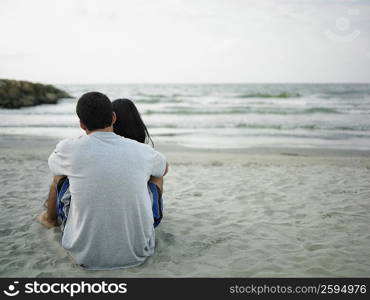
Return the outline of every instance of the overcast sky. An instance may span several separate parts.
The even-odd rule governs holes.
[[[0,77],[54,83],[149,83],[266,82],[370,82],[370,1],[290,0],[127,0],[86,0],[0,0]]]

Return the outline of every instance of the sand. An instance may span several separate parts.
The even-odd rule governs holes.
[[[49,138],[18,136],[0,136],[0,276],[45,277],[51,276],[88,277],[293,277],[349,276],[353,277],[370,276],[370,152],[310,149],[278,149],[200,150],[183,148],[171,145],[159,145],[158,149],[165,153],[170,163],[170,171],[165,181],[165,216],[157,231],[156,253],[141,266],[129,269],[109,271],[86,271],[77,266],[60,244],[60,229],[46,229],[36,222],[35,218],[42,209],[42,204],[46,197],[51,176],[47,164],[47,159],[57,140]]]

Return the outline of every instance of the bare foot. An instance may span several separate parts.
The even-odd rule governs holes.
[[[43,211],[40,215],[37,216],[37,221],[46,227],[49,228],[57,227],[58,226],[58,222],[55,220],[51,220],[48,218],[47,211]]]

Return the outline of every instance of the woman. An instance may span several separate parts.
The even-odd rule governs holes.
[[[144,123],[134,103],[128,99],[117,99],[112,102],[113,110],[116,114],[117,120],[113,125],[114,133],[123,137],[135,140],[139,142],[148,144],[150,142],[154,148],[154,144]],[[151,176],[148,185],[149,192],[152,200],[153,206],[152,205],[154,220],[154,227],[158,226],[163,216],[163,201],[162,197],[163,191],[163,177],[155,177]]]
[[[116,113],[117,119],[113,126],[114,133],[123,137],[132,139],[137,141],[141,143],[151,144],[154,148],[154,144],[144,123],[135,105],[131,100],[127,99],[117,99],[112,102],[113,110]],[[163,177],[158,178],[156,177],[151,177],[148,183],[152,183],[156,185],[160,188],[161,193],[163,193]]]
[[[112,102],[113,110],[116,113],[117,119],[113,126],[114,133],[123,137],[132,139],[142,143],[151,143],[153,147],[154,144],[144,123],[134,103],[128,99],[118,99]],[[163,177],[154,177],[152,176],[148,183],[148,190],[152,203],[153,217],[154,221],[153,223],[154,227],[158,226],[163,216],[163,202],[162,198],[163,188]],[[57,186],[57,209],[58,219],[62,229],[63,230],[67,219],[71,197],[69,190],[69,182],[67,177],[59,179]]]

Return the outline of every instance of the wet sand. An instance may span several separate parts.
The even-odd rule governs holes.
[[[60,231],[56,229],[47,230],[35,221],[46,197],[51,177],[46,160],[58,140],[51,138],[1,135],[0,143],[0,276],[45,277],[51,276],[88,277],[299,277],[327,276],[340,277],[370,277],[370,151],[307,149],[248,149],[228,150],[192,149],[169,145],[158,145],[157,149],[166,155],[170,164],[170,171],[165,180],[165,215],[161,225],[156,229],[157,239],[156,253],[140,267],[110,271],[86,271],[77,266],[60,244]]]

